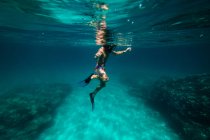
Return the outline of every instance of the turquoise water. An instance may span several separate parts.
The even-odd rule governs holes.
[[[109,139],[118,140],[134,140],[139,139],[146,140],[150,139],[163,140],[178,140],[179,138],[177,134],[172,130],[168,128],[166,123],[159,113],[145,106],[143,102],[129,95],[128,90],[126,87],[119,83],[119,79],[113,79],[112,77],[112,81],[108,84],[106,88],[97,95],[95,103],[96,104],[94,112],[90,112],[91,106],[88,99],[89,95],[84,93],[91,92],[94,87],[97,83],[93,83],[90,87],[84,89],[78,88],[67,98],[63,106],[61,106],[55,118],[55,123],[53,127],[48,129],[40,136],[40,140],[49,140],[54,139],[58,140],[69,139],[69,140],[74,139],[82,139],[86,140],[93,139],[100,139],[105,140]]]
[[[36,85],[45,85],[57,83],[61,83],[68,84],[72,89],[64,99],[61,104],[57,105],[52,113],[50,125],[37,132],[35,138],[30,137],[35,130],[24,133],[29,139],[48,140],[179,140],[183,139],[176,129],[172,128],[160,112],[147,105],[144,100],[134,95],[130,92],[134,85],[146,85],[151,83],[162,77],[172,77],[174,78],[197,74],[209,73],[210,69],[209,59],[210,61],[210,42],[210,17],[209,13],[210,9],[210,3],[206,0],[199,1],[193,0],[115,0],[97,0],[36,0],[32,1],[26,0],[0,0],[0,95],[4,96],[9,90],[18,95],[19,91],[12,90],[18,87],[24,87]],[[121,56],[110,56],[106,66],[107,73],[110,79],[105,88],[97,94],[95,101],[95,109],[93,113],[90,106],[89,95],[95,88],[99,84],[97,80],[93,81],[87,87],[80,87],[78,83],[94,71],[95,63],[94,55],[100,46],[96,44],[96,34],[97,28],[95,24],[102,20],[102,16],[106,16],[106,23],[107,27],[112,33],[111,42],[118,45],[116,50],[121,50],[132,46],[132,51]],[[13,125],[9,126],[13,131],[4,130],[5,133],[0,133],[0,139],[9,139],[13,140],[22,138],[23,134],[20,129],[13,130]],[[104,11],[97,8],[97,4],[103,2],[108,5],[109,10]],[[0,129],[3,130],[3,120],[0,123]],[[18,135],[11,136],[14,133]]]

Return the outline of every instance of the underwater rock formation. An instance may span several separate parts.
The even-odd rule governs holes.
[[[57,107],[62,103],[66,96],[70,94],[71,90],[70,86],[66,84],[51,84],[47,85],[40,85],[24,86],[13,89],[4,94],[0,98],[0,140],[33,140],[37,138],[42,131],[50,126],[53,122],[53,116]]]
[[[185,140],[210,140],[210,75],[206,74],[201,74],[203,75],[199,75],[189,76],[184,78],[178,79],[162,79],[158,81],[152,86],[151,90],[146,92],[146,90],[141,90],[142,94],[138,96],[145,100],[146,104],[159,111],[165,118],[170,126]]]
[[[210,74],[202,74],[200,75],[195,75],[189,76],[182,78],[177,78],[163,77],[158,80],[153,79],[148,76],[148,77],[140,75],[141,80],[130,79],[129,77],[125,77],[120,80],[125,85],[129,87],[129,94],[137,99],[141,99],[138,101],[144,101],[146,105],[158,111],[165,119],[170,127],[184,140],[209,140],[210,138],[210,78]]]

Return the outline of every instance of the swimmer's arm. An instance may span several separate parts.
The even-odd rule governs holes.
[[[97,58],[101,56],[103,52],[103,48],[101,47],[95,55],[94,58]]]
[[[120,55],[127,52],[127,51],[131,51],[131,47],[128,47],[127,49],[120,51],[111,51],[116,55]]]

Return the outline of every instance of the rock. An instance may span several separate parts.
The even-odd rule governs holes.
[[[199,75],[189,76],[184,78],[178,79],[163,79],[156,82],[147,93],[142,93],[138,96],[145,100],[147,104],[160,112],[166,119],[171,127],[185,140],[210,140],[210,75],[206,74],[201,74],[203,75]]]
[[[126,86],[128,86],[129,94],[134,97],[141,102],[144,101],[146,105],[160,112],[167,122],[170,127],[184,140],[210,140],[210,74],[203,74],[197,75],[187,76],[183,78],[177,78],[163,77],[158,80],[154,81],[153,79],[143,78],[140,80],[137,78],[132,79],[127,77],[121,79],[121,82]]]
[[[24,86],[15,88],[3,94],[0,98],[0,140],[33,140],[37,138],[41,132],[53,124],[53,117],[55,114],[56,109],[71,92],[71,87],[66,84],[50,84],[48,85],[40,85]]]

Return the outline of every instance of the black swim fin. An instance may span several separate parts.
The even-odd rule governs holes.
[[[91,78],[94,73],[91,74],[84,80],[79,83],[83,86],[86,86],[90,83],[91,79]]]
[[[92,111],[94,111],[94,97],[93,93],[91,93],[89,94],[92,107]]]

